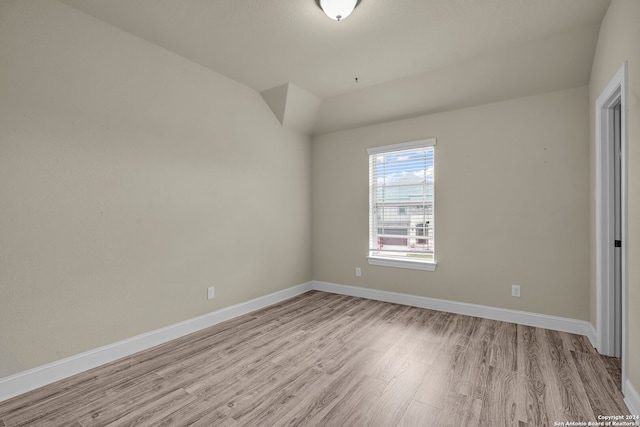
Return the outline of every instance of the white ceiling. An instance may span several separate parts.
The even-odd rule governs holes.
[[[588,82],[599,26],[611,0],[363,0],[351,16],[340,23],[327,18],[313,0],[60,0],[82,11],[240,82],[260,92],[289,83],[310,92],[322,100],[317,118],[308,132],[318,134],[383,121],[583,85]]]

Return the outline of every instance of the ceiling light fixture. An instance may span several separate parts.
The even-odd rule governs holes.
[[[340,21],[348,17],[358,5],[360,2],[360,0],[316,0],[316,2],[328,17],[336,21]]]

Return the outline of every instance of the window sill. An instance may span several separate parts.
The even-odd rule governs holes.
[[[368,256],[368,264],[373,265],[391,267],[411,269],[421,270],[426,271],[436,271],[437,261],[428,261],[430,262],[412,260],[382,257]]]

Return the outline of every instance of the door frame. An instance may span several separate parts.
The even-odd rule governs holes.
[[[628,323],[626,306],[627,296],[627,116],[627,62],[625,61],[596,101],[595,157],[596,177],[596,277],[597,341],[598,351],[605,355],[612,355],[614,350],[614,276],[615,272],[614,255],[614,233],[615,217],[614,213],[613,148],[613,133],[614,119],[613,108],[620,103],[621,145],[620,149],[621,163],[621,231],[622,241],[621,252],[622,270],[621,274],[622,312],[622,384],[624,385],[627,378],[626,356],[627,352],[627,330]]]

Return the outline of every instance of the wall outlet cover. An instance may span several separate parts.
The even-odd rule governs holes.
[[[519,297],[521,296],[521,292],[520,285],[512,285],[512,296],[515,297]]]

